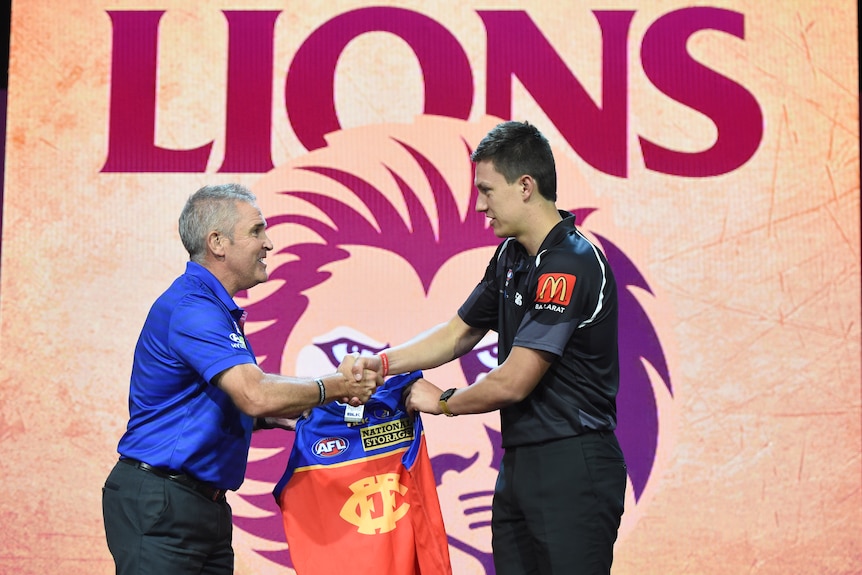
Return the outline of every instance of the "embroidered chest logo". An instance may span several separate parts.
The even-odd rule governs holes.
[[[403,500],[409,488],[400,483],[400,476],[395,473],[387,473],[364,478],[349,485],[353,495],[344,503],[339,515],[347,522],[357,527],[357,533],[368,535],[387,533],[395,529],[398,521],[407,515],[410,505]]]
[[[537,291],[535,300],[537,304],[553,304],[561,306],[566,306],[569,304],[576,280],[576,276],[569,274],[549,274],[542,274],[538,281]]]
[[[246,343],[244,337],[238,333],[232,333],[228,335],[231,342],[231,347],[238,349],[247,349]]]

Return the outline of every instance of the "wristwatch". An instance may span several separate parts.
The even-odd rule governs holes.
[[[447,417],[452,417],[456,415],[449,409],[447,402],[455,392],[457,388],[450,388],[442,393],[439,399],[439,403],[441,410]]]

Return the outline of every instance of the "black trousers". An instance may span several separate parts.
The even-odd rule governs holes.
[[[232,544],[232,511],[226,500],[212,501],[188,487],[125,464],[117,463],[104,484],[102,502],[107,544],[115,562],[117,575],[159,575],[190,574],[224,575],[233,573],[234,555]]]
[[[613,432],[600,432],[554,441],[539,445],[510,448],[504,454],[495,490],[492,515],[492,544],[496,575],[606,575],[610,573],[613,556],[613,550],[624,507],[627,472],[622,452]]]

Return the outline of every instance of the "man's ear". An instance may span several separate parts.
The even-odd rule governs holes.
[[[213,253],[217,257],[224,257],[224,242],[227,239],[216,231],[211,231],[207,236],[207,246],[209,251]]]
[[[526,174],[521,176],[519,180],[519,184],[521,188],[522,195],[524,200],[528,200],[532,194],[536,191],[536,184],[534,179],[529,175]]]

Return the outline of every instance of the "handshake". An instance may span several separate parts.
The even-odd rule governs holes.
[[[384,363],[381,359],[381,355],[386,358],[385,354],[369,356],[360,356],[354,353],[346,355],[338,366],[337,371],[344,377],[344,391],[341,402],[356,406],[366,403],[377,388],[384,383],[384,379],[388,374],[388,370],[384,368]]]
[[[340,364],[337,371],[346,378],[345,384],[346,392],[343,397],[342,401],[351,405],[356,406],[366,403],[378,386],[383,385],[385,379],[389,374],[389,361],[386,353],[382,352],[376,355],[360,356],[356,354],[347,355]],[[423,378],[419,378],[405,389],[405,402],[408,413],[412,414],[418,412],[433,414],[439,414],[443,413],[440,399],[442,390]]]

